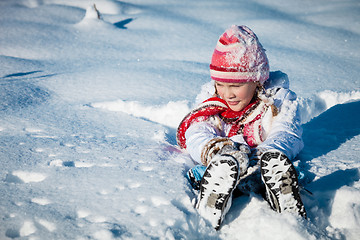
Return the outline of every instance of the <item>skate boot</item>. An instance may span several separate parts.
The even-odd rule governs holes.
[[[275,151],[268,151],[263,154],[261,158],[261,178],[265,185],[265,189],[266,199],[269,203],[272,209],[280,213],[285,211],[295,213],[305,218],[306,218],[306,212],[299,193],[298,178],[296,171],[294,167],[290,161],[285,155],[278,151],[274,150]]]
[[[211,223],[214,228],[218,230],[226,214],[230,209],[232,201],[232,194],[239,178],[239,163],[233,156],[226,154],[217,155],[212,159],[207,168],[201,181],[200,190],[196,206],[200,215]]]

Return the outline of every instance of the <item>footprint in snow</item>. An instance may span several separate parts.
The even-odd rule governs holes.
[[[21,237],[29,236],[30,235],[36,232],[37,230],[33,221],[28,220],[24,222],[22,227],[21,227],[19,232]]]
[[[30,135],[35,138],[48,138],[53,139],[57,138],[56,136],[48,135],[45,133],[44,132],[42,129],[30,127],[31,128],[25,128],[24,131],[28,133]]]
[[[81,219],[85,219],[90,222],[95,223],[100,223],[107,222],[108,220],[108,218],[104,216],[98,215],[91,214],[93,213],[87,209],[79,209],[77,212],[77,217]]]
[[[23,183],[40,182],[46,179],[47,176],[45,174],[34,172],[30,172],[24,171],[18,170],[20,171],[13,171],[12,173],[8,173],[6,177],[5,182],[12,183]]]
[[[41,148],[35,148],[34,151],[40,153],[45,152],[45,149]]]
[[[30,200],[32,201],[30,202],[35,203],[41,205],[47,205],[51,203],[51,201],[45,198],[34,198]]]
[[[148,211],[148,206],[144,205],[138,205],[134,210],[134,212],[138,214],[143,215]]]
[[[89,210],[85,209],[81,209],[77,211],[77,217],[80,218],[85,218],[89,216],[90,214],[91,216],[91,212]]]
[[[64,162],[60,159],[56,159],[51,161],[47,164],[50,166],[58,167],[65,166]]]
[[[138,188],[143,184],[136,182],[132,182],[128,184],[128,187],[132,189],[137,188]]]
[[[20,233],[19,229],[10,228],[6,230],[5,235],[6,237],[14,239],[14,238],[18,238],[20,237]]]
[[[54,232],[56,229],[56,224],[53,223],[43,219],[37,219],[37,221],[39,224],[50,232]]]
[[[151,166],[140,166],[139,168],[141,171],[148,172],[153,170],[155,168]]]
[[[24,221],[21,227],[17,228],[10,228],[6,230],[5,235],[6,237],[14,239],[15,238],[23,237],[27,237],[35,233],[36,233],[37,229],[34,222],[29,220],[25,220],[27,221]],[[37,226],[41,226],[44,227],[47,231],[52,232],[56,230],[56,225],[53,223],[43,219],[37,219],[36,222],[40,224]]]
[[[36,134],[34,133],[39,133],[43,132],[43,130],[38,128],[33,128],[29,127],[31,128],[26,128],[23,130],[29,133]]]
[[[86,219],[91,222],[94,223],[103,223],[108,221],[108,218],[104,217],[106,216],[96,215],[91,215],[86,218]]]
[[[64,161],[60,159],[56,159],[51,161],[47,164],[50,166],[59,167],[69,167],[86,168],[93,167],[95,164],[82,161]]]
[[[158,207],[162,205],[170,205],[170,201],[169,200],[159,196],[152,196],[151,199],[152,204],[156,207]]]
[[[74,164],[75,167],[80,168],[86,168],[93,167],[95,164],[82,161],[75,161]]]

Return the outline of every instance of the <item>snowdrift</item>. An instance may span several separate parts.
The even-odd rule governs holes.
[[[360,126],[359,122],[360,92],[360,24],[358,20],[359,6],[357,0],[341,1],[256,1],[215,1],[136,0],[132,1],[102,0],[91,1],[71,0],[6,0],[0,2],[0,162],[0,239],[263,239],[357,239],[360,234],[360,179],[359,175]],[[184,176],[193,163],[188,154],[176,147],[175,134],[177,125],[188,111],[212,91],[208,68],[212,51],[220,34],[233,23],[247,25],[255,31],[266,50],[272,71],[280,71],[288,75],[291,89],[297,93],[303,119],[305,147],[294,163],[302,173],[301,183],[311,194],[304,190],[302,194],[309,219],[304,220],[292,215],[274,213],[260,195],[243,196],[235,199],[220,231],[215,231],[201,218],[193,207],[193,201],[196,196]]]

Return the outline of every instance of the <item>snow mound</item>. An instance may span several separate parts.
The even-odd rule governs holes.
[[[181,101],[173,102],[171,101],[165,105],[161,106],[145,106],[139,102],[131,101],[115,100],[117,101],[93,103],[91,106],[111,111],[127,113],[128,114],[162,124],[171,127],[176,128],[185,115],[191,110],[187,101]],[[360,101],[360,91],[354,91],[345,93],[343,92],[337,92],[326,90],[315,94],[309,98],[299,98],[298,100],[300,107],[300,111],[303,125],[332,107],[336,105],[354,101]],[[204,84],[199,94],[196,96],[195,105],[199,104],[206,99],[211,97],[214,93],[213,81]]]
[[[318,116],[327,110],[336,105],[354,101],[360,101],[360,91],[342,92],[337,92],[326,90],[315,94],[309,98],[299,98],[300,109],[302,118],[302,122],[303,124],[308,122],[312,119]]]
[[[360,236],[360,227],[359,229],[360,223],[360,181],[356,181],[352,187],[349,186],[345,186],[336,191],[332,206],[332,212],[330,216],[329,221],[332,226],[337,229],[341,229],[343,232],[347,232],[347,234],[351,239],[355,239],[357,235]],[[344,212],[348,214],[343,215]]]
[[[138,0],[134,1],[108,0],[2,0],[0,4],[0,86],[0,176],[0,239],[243,239],[358,239],[360,226],[359,219],[360,119],[359,82],[360,68],[358,0],[328,1],[241,0],[217,1]],[[272,69],[283,69],[289,76],[292,90],[298,95],[304,121],[304,149],[296,164],[305,176],[304,186],[314,195],[303,194],[309,220],[274,212],[263,198],[256,194],[235,199],[220,231],[216,231],[206,224],[193,206],[196,195],[185,177],[186,172],[194,163],[189,155],[176,146],[176,126],[194,105],[213,95],[213,82],[209,82],[209,62],[219,35],[232,24],[246,25],[253,29],[266,49]],[[287,77],[279,71],[271,77],[279,77],[281,83],[287,84]],[[94,3],[102,18],[97,18]]]
[[[89,4],[95,3],[100,12],[104,14],[109,14],[113,15],[123,13],[138,13],[140,10],[134,5],[128,3],[115,1],[116,0],[107,0],[85,1],[62,0],[61,0],[26,0],[28,1],[23,1],[23,5],[30,8],[34,8],[47,4],[56,4],[76,7],[84,9],[87,9]]]
[[[85,16],[83,18],[79,23],[74,26],[76,26],[80,29],[85,29],[94,31],[94,27],[96,29],[116,28],[114,26],[106,21],[102,18],[102,15],[98,9],[96,3],[92,5],[87,7],[86,10]]]
[[[314,94],[308,98],[299,97],[298,99],[300,111],[302,122],[304,124],[308,122],[312,119],[318,116],[327,110],[336,105],[354,101],[360,101],[360,91],[342,92],[337,92],[329,90],[325,90]],[[214,81],[210,81],[202,85],[201,91],[196,97],[195,101],[195,105],[199,104],[205,100],[213,96],[215,92]],[[277,81],[280,83],[284,77],[280,77]],[[288,84],[288,79],[285,79],[286,84]],[[276,73],[271,73],[274,75]]]
[[[20,171],[15,171],[11,174],[8,174],[6,178],[6,181],[9,182],[21,182],[25,183],[38,182],[42,182],[47,176],[41,173],[33,172],[22,171],[18,170]]]
[[[122,112],[137,117],[146,119],[167,126],[174,128],[177,128],[180,122],[184,117],[190,110],[187,101],[179,101],[175,102],[171,101],[165,105],[155,106],[145,106],[139,102],[131,101],[115,100],[117,101],[103,102],[95,103],[91,104],[92,107],[104,109],[110,111],[118,112]]]

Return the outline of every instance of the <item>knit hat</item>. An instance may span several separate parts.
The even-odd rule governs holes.
[[[211,60],[210,71],[211,78],[216,81],[233,83],[242,82],[259,81],[262,85],[269,77],[269,66],[267,57],[265,53],[265,49],[263,48],[254,32],[246,26],[240,26],[232,25],[226,32],[222,34],[218,41]]]

